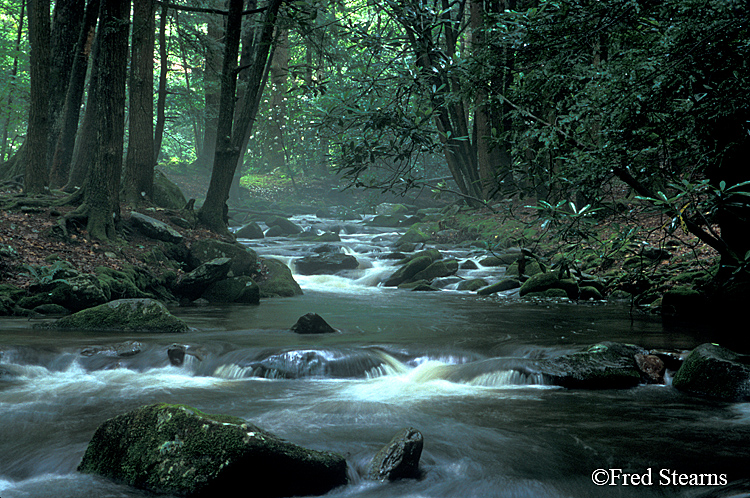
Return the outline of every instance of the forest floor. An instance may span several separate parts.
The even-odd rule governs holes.
[[[716,260],[716,254],[679,229],[668,232],[670,221],[636,206],[626,211],[596,218],[585,227],[550,226],[543,230],[537,212],[520,201],[506,204],[501,210],[460,211],[448,215],[440,224],[442,228],[453,229],[455,240],[444,240],[449,243],[473,238],[491,245],[499,240],[508,245],[520,245],[533,249],[542,248],[545,254],[570,253],[575,257],[598,254],[602,264],[588,264],[586,271],[594,274],[633,273],[622,258],[611,260],[605,258],[606,253],[619,244],[634,256],[644,247],[669,248],[671,257],[654,263],[644,270],[665,290],[674,284],[669,276],[694,271],[708,272]],[[25,265],[50,265],[56,260],[66,260],[79,272],[91,273],[99,266],[119,269],[128,264],[147,268],[158,273],[168,268],[145,257],[162,243],[144,237],[131,230],[125,230],[117,241],[107,244],[90,240],[82,226],[65,242],[49,232],[72,207],[43,207],[23,206],[16,209],[0,209],[0,282],[27,289],[33,279]],[[275,183],[268,181],[249,185],[251,198],[262,198],[272,203],[292,198],[300,202],[318,203],[331,186],[320,182]],[[168,175],[182,188],[187,198],[202,197],[208,184],[207,179],[196,175]],[[188,248],[193,240],[219,237],[203,228],[188,229],[173,227],[183,234]],[[166,222],[175,214],[162,209],[148,210],[149,215]],[[0,199],[17,196],[19,192],[0,192]],[[122,219],[129,218],[130,208],[122,205]]]

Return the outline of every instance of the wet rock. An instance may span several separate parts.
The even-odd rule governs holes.
[[[135,356],[141,352],[143,348],[142,343],[135,341],[127,341],[109,346],[89,346],[84,348],[80,351],[80,355],[86,357],[91,357],[96,355],[100,355],[112,357],[118,357],[123,358]]]
[[[233,496],[243,488],[255,496],[274,497],[324,494],[347,482],[345,458],[333,453],[311,450],[283,440],[241,419],[225,415],[210,415],[185,405],[157,404],[143,407],[105,421],[96,431],[88,446],[78,469],[82,473],[98,475],[156,493],[193,497],[198,496]]]
[[[410,212],[410,209],[406,206],[402,204],[390,203],[380,203],[375,208],[375,215],[404,215]]]
[[[186,354],[186,346],[174,344],[168,348],[167,353],[170,364],[174,366],[180,366],[184,363],[184,359]]]
[[[465,280],[459,283],[456,290],[463,291],[476,291],[484,287],[488,286],[488,282],[480,277],[475,279]]]
[[[569,388],[590,389],[624,388],[635,386],[641,382],[641,372],[636,364],[635,355],[640,354],[646,354],[645,350],[637,346],[608,342],[604,342],[592,346],[583,351],[545,360],[540,360],[538,366],[545,379],[552,384]]]
[[[257,255],[254,250],[245,247],[238,243],[229,243],[214,239],[203,239],[192,244],[188,260],[190,267],[194,269],[212,260],[219,258],[228,258],[232,260],[229,269],[229,276],[238,276],[242,275],[251,276],[257,271]]]
[[[344,253],[336,252],[338,253],[326,253],[307,256],[297,259],[294,263],[298,272],[303,275],[335,274],[340,271],[346,270],[350,270],[358,268],[359,264],[355,257]]]
[[[372,226],[390,228],[395,228],[401,226],[407,217],[403,215],[395,214],[382,214],[374,217],[371,221],[367,222],[367,226]]]
[[[647,354],[638,353],[634,358],[639,369],[644,375],[645,380],[649,383],[662,384],[664,383],[664,374],[666,369],[665,364],[660,357],[652,354],[645,355]]]
[[[436,278],[449,276],[455,274],[458,270],[458,262],[455,260],[446,260],[448,261],[438,260],[439,261],[434,261],[426,268],[418,272],[411,278],[414,280],[426,280],[430,281]]]
[[[260,300],[260,287],[249,277],[243,275],[220,280],[210,285],[200,297],[212,303],[258,304]]]
[[[417,244],[426,242],[430,240],[430,236],[426,233],[415,226],[413,226],[396,241],[395,246],[398,247],[402,246],[404,244]]]
[[[250,222],[235,232],[235,237],[239,238],[250,239],[260,239],[264,238],[264,233],[261,227],[255,222]]]
[[[474,270],[479,269],[477,265],[474,261],[470,260],[466,260],[462,262],[461,262],[459,266],[460,269],[465,270]]]
[[[264,235],[266,237],[280,237],[286,235],[283,229],[279,226],[273,226],[266,230],[266,231]]]
[[[413,291],[429,292],[433,292],[440,291],[440,289],[428,283],[424,282],[419,282],[415,284],[417,285],[412,286],[411,289]]]
[[[146,215],[133,211],[130,216],[130,221],[133,226],[145,236],[156,240],[160,240],[166,242],[177,243],[183,240],[182,235],[167,224]]]
[[[521,283],[515,279],[507,278],[509,279],[504,279],[491,285],[481,288],[477,290],[477,294],[482,296],[489,295],[499,292],[503,292],[521,287]]]
[[[337,331],[327,323],[320,315],[311,312],[301,316],[295,324],[291,327],[290,331],[300,334],[319,334],[334,333]]]
[[[190,329],[183,321],[171,314],[163,304],[153,299],[124,299],[114,301],[81,311],[59,319],[49,325],[43,325],[48,328],[124,332],[140,332],[173,333],[186,332]]]
[[[290,297],[303,294],[303,292],[299,285],[294,279],[291,270],[281,261],[271,258],[264,258],[260,260],[261,264],[261,276],[256,282],[260,288],[260,293],[261,297]]]
[[[178,295],[191,300],[197,299],[214,283],[224,279],[228,275],[232,262],[231,258],[223,257],[211,260],[201,265],[178,280],[174,287],[174,292]]]
[[[601,293],[597,287],[591,286],[580,286],[580,292],[579,299],[584,300],[602,300],[604,299]]]
[[[537,273],[524,282],[520,289],[519,294],[522,297],[531,294],[543,293],[550,289],[561,289],[565,291],[565,295],[571,299],[578,299],[579,295],[579,288],[577,282],[573,279],[560,279],[557,272],[548,272],[544,273]]]
[[[56,304],[45,304],[37,306],[33,310],[34,312],[43,315],[67,315],[71,312],[66,308],[60,305]]]
[[[279,216],[274,216],[266,220],[266,224],[269,228],[276,227],[280,227],[282,234],[287,235],[297,234],[303,232],[303,228],[291,221],[286,218]]]
[[[523,265],[518,261],[511,264],[506,271],[506,275],[511,276],[524,276],[529,277],[543,272],[547,269],[542,264],[535,260],[526,258],[524,261]]]
[[[400,268],[389,277],[384,283],[385,286],[397,286],[402,283],[406,282],[412,278],[412,277],[432,264],[432,259],[428,256],[420,256],[413,259]]]
[[[419,462],[423,448],[424,442],[422,434],[417,430],[411,427],[400,430],[373,458],[368,468],[367,477],[372,480],[383,481],[391,481],[406,478],[419,478]]]
[[[750,399],[750,355],[742,355],[718,345],[706,343],[696,347],[688,356],[673,378],[673,386],[682,391],[714,398],[736,401]]]

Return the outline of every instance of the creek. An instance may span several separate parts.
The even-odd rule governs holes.
[[[102,421],[145,404],[161,402],[187,404],[206,412],[236,415],[304,447],[339,452],[348,460],[350,483],[326,495],[333,497],[659,497],[749,496],[750,403],[725,403],[682,394],[668,385],[642,385],[631,389],[569,390],[547,385],[509,369],[514,358],[550,358],[602,341],[622,341],[650,348],[688,349],[711,339],[712,330],[696,325],[667,326],[656,317],[632,313],[628,305],[597,303],[532,303],[505,296],[483,297],[455,290],[454,280],[444,280],[442,292],[414,292],[377,285],[394,271],[393,260],[382,259],[399,234],[346,221],[337,247],[360,260],[360,268],[335,276],[295,276],[305,293],[301,297],[264,299],[259,306],[203,306],[176,308],[172,311],[198,330],[180,335],[141,334],[136,336],[32,329],[33,319],[0,318],[0,498],[146,497],[147,493],[75,471],[91,436]],[[401,427],[420,429],[425,440],[420,479],[377,484],[361,478],[370,459]],[[319,245],[282,237],[244,242],[263,256],[275,256],[290,265]],[[316,312],[339,332],[326,335],[297,335],[288,329],[307,312]],[[184,365],[171,366],[166,351],[175,342],[189,347]],[[458,272],[460,277],[500,278],[497,267]],[[471,249],[440,247],[446,257],[477,258]],[[328,229],[334,222],[304,216],[295,220],[302,225]],[[118,355],[106,347],[127,342],[140,353]]]

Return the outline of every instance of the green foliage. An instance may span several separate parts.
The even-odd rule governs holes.
[[[25,264],[21,265],[27,275],[31,277],[37,285],[44,287],[55,282],[67,282],[67,279],[75,275],[76,273],[71,264],[65,260],[55,259],[51,265],[46,265],[42,266]]]

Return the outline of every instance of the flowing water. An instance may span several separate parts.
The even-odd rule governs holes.
[[[750,404],[718,402],[685,395],[666,385],[646,385],[624,390],[568,390],[542,384],[541,379],[513,372],[512,365],[519,358],[554,357],[603,340],[632,342],[644,347],[688,349],[711,338],[711,329],[667,327],[653,317],[632,314],[627,306],[590,303],[527,304],[507,296],[484,298],[455,290],[455,278],[442,281],[442,292],[411,292],[377,285],[393,271],[393,260],[381,259],[398,234],[350,223],[343,227],[336,249],[357,256],[361,268],[336,276],[295,276],[305,292],[303,296],[263,300],[259,306],[209,306],[174,309],[174,313],[199,330],[176,336],[37,331],[27,319],[0,320],[0,498],[43,497],[143,497],[149,494],[75,471],[90,438],[102,421],[145,404],[160,402],[188,404],[207,412],[237,415],[302,446],[341,453],[348,459],[350,483],[328,494],[333,497],[474,497],[749,496]],[[372,483],[361,478],[370,459],[400,428],[411,426],[425,436],[421,478],[390,483]],[[245,242],[264,256],[275,256],[289,264],[321,245],[280,238]],[[317,312],[339,332],[322,336],[301,336],[288,331],[300,315]],[[183,366],[171,366],[166,351],[176,340],[189,351]],[[498,269],[460,270],[462,279],[480,275],[492,280],[501,277]],[[479,256],[468,249],[442,248],[446,256],[464,260]],[[296,221],[313,229],[328,228],[323,220],[301,218]],[[612,479],[618,470],[643,476]]]

